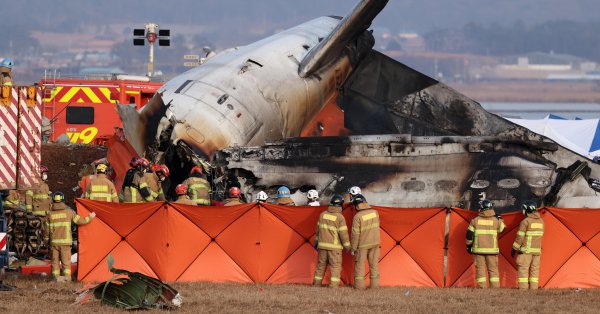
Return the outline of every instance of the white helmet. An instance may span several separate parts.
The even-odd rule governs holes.
[[[318,200],[319,196],[317,191],[313,189],[312,189],[307,192],[307,198],[310,200],[314,201]]]
[[[354,186],[350,188],[348,192],[349,192],[350,195],[355,196],[359,194],[362,194],[361,190],[358,186]]]
[[[259,191],[256,197],[256,200],[259,201],[267,201],[268,197],[267,193],[263,191]]]

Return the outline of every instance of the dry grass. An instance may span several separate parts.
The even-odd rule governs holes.
[[[184,296],[184,304],[179,312],[187,313],[210,312],[244,312],[248,313],[265,312],[321,313],[372,312],[430,313],[434,312],[453,313],[504,313],[508,312],[521,313],[588,313],[597,312],[600,307],[600,289],[580,290],[566,289],[562,290],[540,290],[533,292],[523,292],[513,289],[488,290],[462,289],[404,288],[382,288],[377,290],[357,291],[350,288],[330,289],[296,285],[252,285],[201,283],[174,283],[173,285]],[[83,286],[80,282],[71,284],[50,282],[37,278],[7,279],[10,284],[18,285],[19,289],[12,292],[0,292],[0,313],[67,313],[92,312],[115,313],[125,312],[109,307],[100,305],[97,301],[81,306],[71,305],[75,299],[75,291]]]

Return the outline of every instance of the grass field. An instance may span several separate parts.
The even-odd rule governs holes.
[[[597,313],[600,306],[600,289],[577,289],[543,290],[523,292],[514,289],[484,290],[464,288],[446,289],[424,288],[381,288],[376,290],[358,291],[345,287],[337,289],[331,289],[297,285],[254,285],[201,283],[175,283],[171,285],[183,295],[183,307],[176,312],[188,313],[209,312],[227,313],[238,312],[252,313],[261,312],[325,313],[391,312],[412,313],[509,313]],[[114,313],[125,312],[106,306],[102,306],[96,301],[83,305],[72,305],[76,297],[75,292],[84,285],[80,283],[61,283],[49,282],[40,278],[6,279],[6,283],[18,286],[18,290],[11,292],[0,292],[0,313],[70,313],[93,312]]]

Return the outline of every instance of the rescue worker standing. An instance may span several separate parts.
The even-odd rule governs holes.
[[[210,196],[211,190],[209,182],[203,177],[203,172],[200,166],[194,166],[191,170],[190,177],[183,182],[188,188],[188,194],[191,200],[195,202],[198,205],[202,205],[206,206],[210,205]]]
[[[224,206],[232,206],[244,204],[245,203],[241,201],[241,192],[240,188],[236,187],[231,187],[228,192],[229,198],[225,199],[225,203]]]
[[[115,186],[106,176],[106,173],[109,167],[105,164],[98,164],[96,167],[96,174],[95,178],[91,179],[90,183],[87,185],[87,189],[85,193],[86,198],[92,200],[108,202],[114,202],[118,203],[119,201]]]
[[[130,162],[131,169],[128,170],[125,176],[122,190],[124,203],[141,203],[146,201],[148,202],[153,201],[150,190],[146,181],[145,182],[143,171],[144,171],[143,164],[143,160],[138,157],[134,157]]]
[[[292,200],[291,195],[289,188],[285,186],[282,186],[278,189],[277,194],[277,203],[278,205],[289,206],[296,206],[294,201]]]
[[[161,184],[158,176],[155,171],[157,170],[160,165],[155,165],[150,168],[150,162],[146,159],[142,157],[142,165],[144,169],[144,179],[148,185],[151,195],[152,201],[164,201],[165,199]]]
[[[505,225],[501,216],[496,214],[493,208],[493,203],[488,200],[482,200],[479,215],[472,219],[467,230],[466,238],[467,252],[474,255],[474,262],[476,270],[476,279],[478,288],[487,288],[487,280],[486,276],[489,274],[490,288],[500,288],[500,280],[498,268],[498,256],[499,252],[498,243],[498,234],[504,231]]]
[[[257,194],[256,199],[257,203],[266,203],[268,199],[268,195],[267,193],[263,191],[259,191]]]
[[[52,274],[57,281],[71,281],[71,254],[72,244],[71,223],[82,225],[88,224],[96,215],[93,211],[87,217],[83,218],[78,215],[64,204],[64,194],[60,192],[55,192],[52,197],[53,202],[52,206],[52,210],[49,216],[47,231],[45,233],[45,242],[49,242],[51,246],[50,252],[51,258],[51,268]],[[61,277],[60,265],[62,262],[64,277]]]
[[[174,202],[178,204],[191,205],[197,205],[196,202],[192,201],[187,194],[188,188],[185,184],[180,184],[175,187],[175,192],[177,195],[177,200]]]
[[[319,197],[318,193],[316,190],[312,189],[307,192],[308,206],[320,206]]]
[[[340,281],[340,276],[342,265],[342,248],[350,250],[350,243],[348,234],[348,230],[344,216],[341,214],[344,201],[342,195],[334,195],[331,200],[328,209],[320,214],[315,237],[315,244],[318,254],[318,258],[312,285],[321,286],[327,266],[329,265],[331,274],[329,287],[334,288],[338,288]]]
[[[8,195],[2,198],[2,203],[5,211],[6,210],[16,210],[21,208],[21,199],[19,194],[17,190],[8,190]]]
[[[511,256],[514,257],[518,254],[516,261],[518,268],[518,285],[519,289],[538,289],[538,284],[541,254],[542,248],[542,240],[544,232],[544,223],[537,209],[534,201],[528,200],[522,205],[523,213],[526,217],[521,221],[513,247],[511,251]]]
[[[31,189],[26,191],[26,208],[27,212],[31,213],[36,216],[42,217],[46,217],[48,212],[50,211],[51,204],[49,195],[50,193],[48,184],[46,183],[48,178],[48,168],[45,166],[40,166],[41,181],[33,185]]]
[[[370,288],[378,288],[380,279],[379,272],[380,238],[380,221],[378,212],[370,207],[365,198],[360,194],[356,194],[353,199],[353,203],[357,211],[353,219],[351,241],[351,249],[355,259],[355,266],[354,270],[355,278],[355,289],[366,289],[365,274],[365,262],[368,260],[370,272]]]

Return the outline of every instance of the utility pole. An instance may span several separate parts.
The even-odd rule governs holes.
[[[145,24],[145,29],[134,29],[133,36],[134,34],[133,44],[136,46],[144,46],[146,41],[148,42],[149,46],[149,53],[147,69],[147,76],[151,78],[154,74],[154,46],[158,38],[158,46],[170,46],[170,30],[166,29],[159,29],[159,25],[154,23]]]

